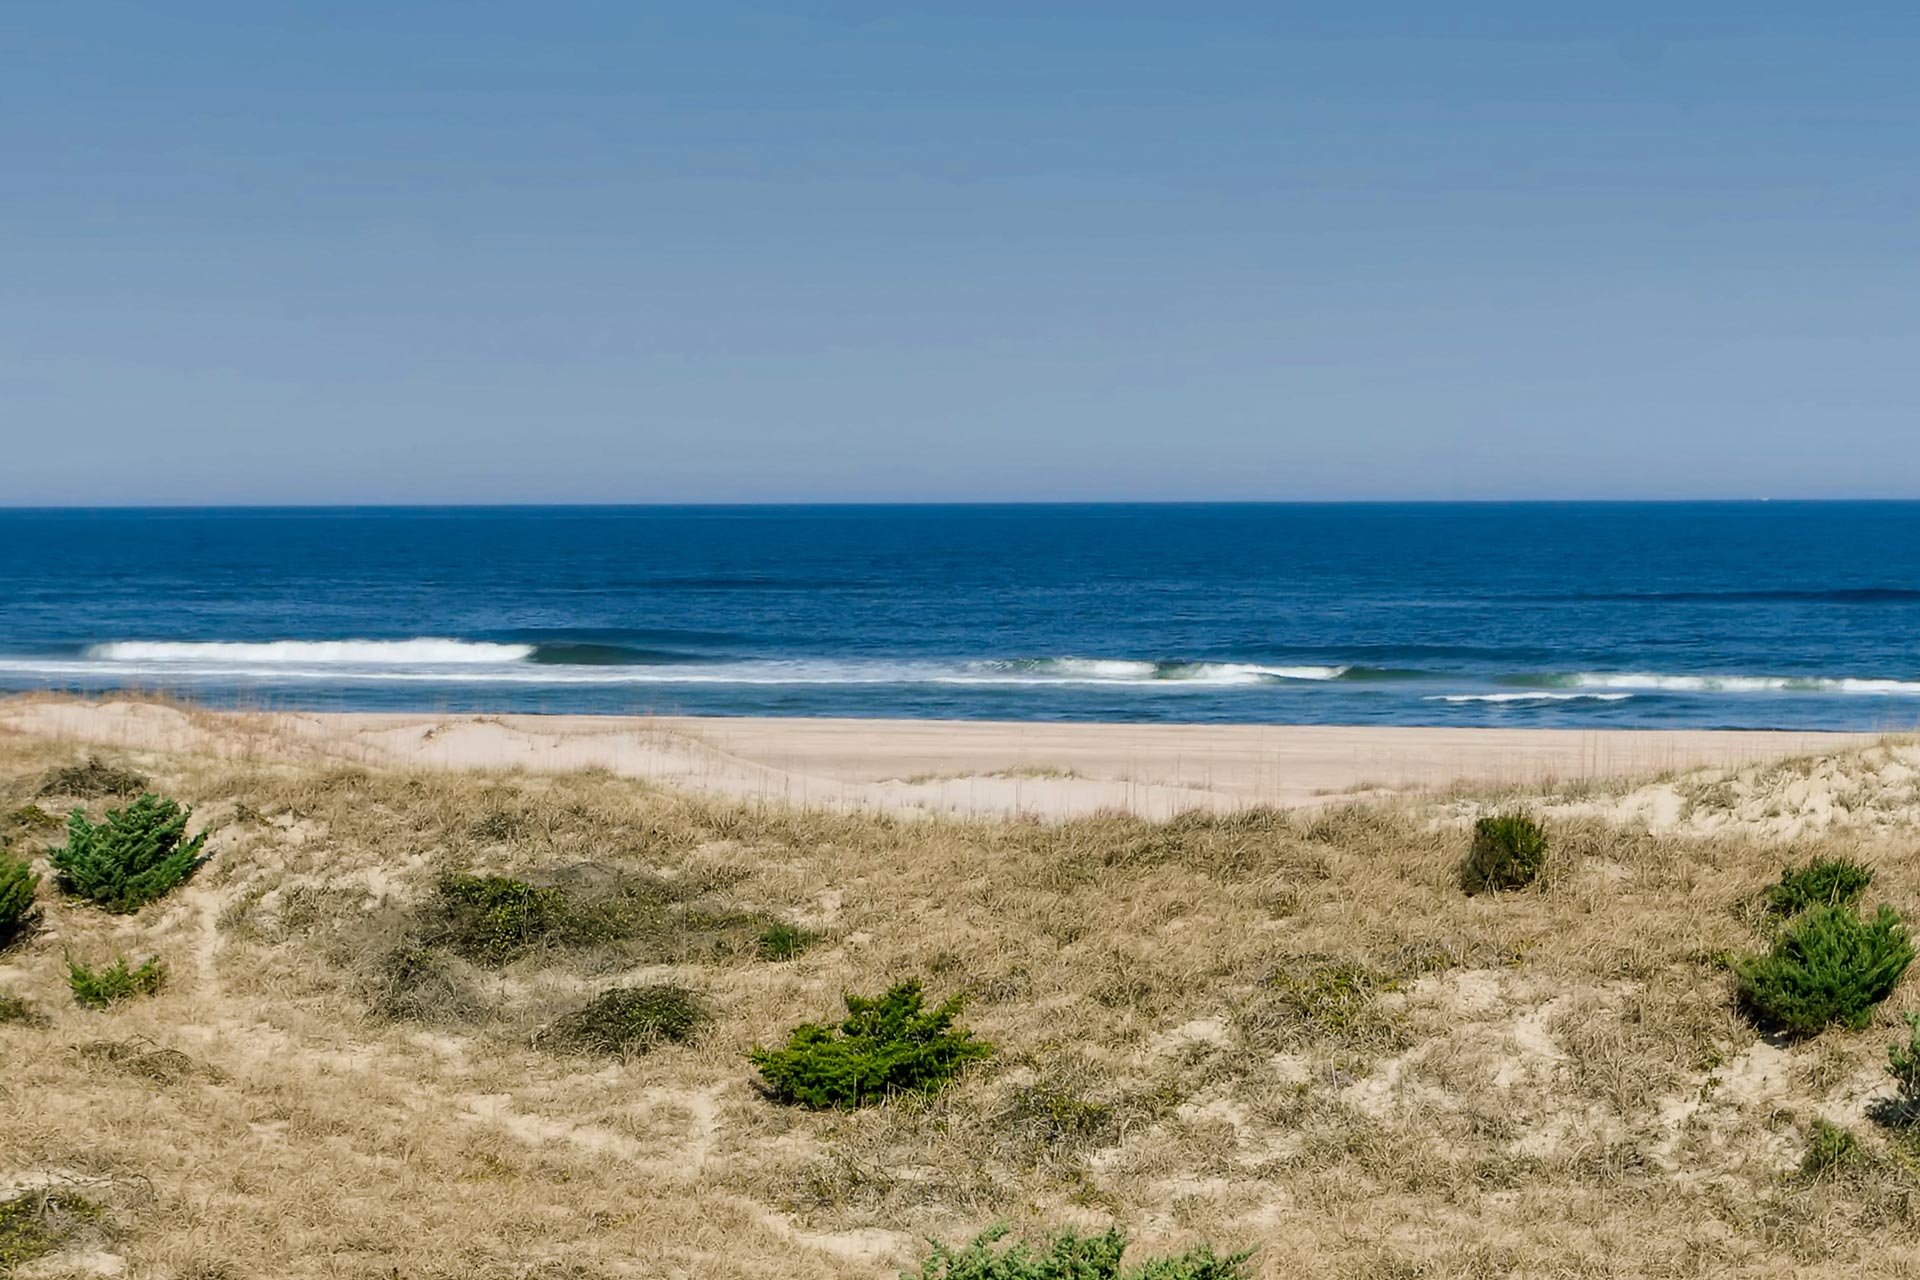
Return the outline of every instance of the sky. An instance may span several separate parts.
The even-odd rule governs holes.
[[[118,504],[1920,497],[1920,8],[1909,3],[1459,4],[812,3],[116,3],[16,0],[0,27],[0,505]]]

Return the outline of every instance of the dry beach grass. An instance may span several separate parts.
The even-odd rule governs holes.
[[[0,992],[30,1006],[0,1028],[0,1199],[39,1195],[56,1242],[18,1276],[217,1277],[882,1277],[916,1265],[926,1236],[957,1240],[1001,1220],[1025,1229],[1124,1224],[1144,1250],[1253,1247],[1260,1277],[1896,1276],[1920,1272],[1920,1147],[1869,1119],[1898,1011],[1920,1006],[1909,980],[1864,1030],[1774,1044],[1738,1016],[1721,957],[1758,945],[1751,900],[1789,858],[1843,851],[1877,866],[1869,901],[1920,910],[1915,747],[1890,743],[1813,758],[1679,773],[1658,781],[1377,798],[1177,818],[967,819],[805,809],[667,789],[593,770],[549,775],[369,767],[241,752],[122,750],[109,758],[193,805],[214,857],[187,886],[134,916],[112,916],[43,894],[43,928],[0,957]],[[943,1094],[842,1114],[786,1110],[758,1095],[746,1053],[861,992],[910,976],[972,995],[964,1020],[999,1050]],[[601,935],[518,951],[496,967],[437,950],[430,965],[395,967],[394,954],[420,942],[442,876],[488,872],[651,904]],[[543,1033],[604,988],[665,983],[693,990],[713,1015],[690,1041],[610,1059],[567,1049]],[[1456,876],[1470,818],[1519,799],[1546,815],[1555,839],[1545,884],[1522,893],[1465,897]],[[105,808],[114,798],[40,794],[50,771],[85,758],[72,744],[19,732],[0,737],[3,812]],[[89,961],[160,956],[171,976],[158,995],[91,1012],[67,996],[63,952]],[[1811,1125],[1823,1119],[1854,1134],[1859,1148],[1835,1167],[1802,1172]],[[786,962],[763,959],[751,940],[770,921],[817,929],[822,939]],[[16,849],[42,850],[53,838],[28,814],[0,829]]]

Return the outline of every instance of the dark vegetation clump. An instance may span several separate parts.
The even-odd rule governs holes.
[[[1122,1269],[1126,1240],[1117,1228],[1096,1236],[1082,1236],[1068,1230],[1036,1245],[1006,1240],[1007,1230],[1003,1227],[985,1233],[959,1250],[936,1243],[917,1273],[903,1273],[901,1280],[1248,1280],[1250,1252],[1221,1257],[1204,1245],[1188,1252]]]
[[[103,823],[92,824],[79,809],[69,814],[67,843],[49,854],[61,889],[115,912],[129,913],[161,897],[185,881],[201,864],[206,831],[187,840],[184,831],[192,810],[152,794],[144,794],[127,808],[109,810]]]
[[[1523,813],[1512,813],[1483,817],[1476,822],[1469,852],[1461,868],[1461,885],[1468,894],[1516,890],[1533,884],[1544,867],[1548,846],[1546,831],[1537,820]]]
[[[0,951],[4,951],[13,944],[32,932],[40,916],[34,896],[40,878],[26,862],[0,855]]]
[[[1873,1007],[1889,995],[1914,959],[1915,950],[1898,916],[1884,904],[1872,920],[1864,920],[1849,906],[1813,906],[1789,923],[1767,951],[1734,962],[1741,1002],[1758,1022],[1796,1037],[1814,1036],[1835,1022],[1857,1031],[1867,1026]]]
[[[760,958],[781,963],[792,959],[824,939],[824,932],[782,921],[775,921],[760,932],[756,944]]]
[[[0,1202],[0,1276],[11,1276],[15,1270],[56,1251],[84,1226],[98,1220],[102,1214],[99,1207],[80,1196],[56,1188],[43,1188],[19,1193]]]
[[[688,1043],[712,1018],[698,993],[669,983],[631,988],[615,988],[602,992],[580,1009],[557,1022],[541,1039],[551,1048],[619,1056],[645,1052],[663,1043]]]
[[[433,1024],[460,1024],[478,1022],[485,1017],[485,1005],[467,979],[467,971],[448,956],[412,942],[406,942],[386,952],[364,980],[365,995],[372,1012],[381,1018]]]
[[[1792,919],[1813,906],[1854,906],[1872,882],[1874,873],[1870,867],[1847,858],[1816,858],[1804,866],[1785,868],[1779,880],[1764,892],[1762,904],[1765,915],[1776,920]]]
[[[218,1082],[225,1079],[224,1073],[176,1049],[155,1046],[143,1039],[121,1040],[98,1040],[79,1046],[77,1053],[84,1060],[105,1065],[160,1085],[173,1085],[196,1079]]]
[[[844,996],[848,1016],[839,1024],[807,1023],[793,1029],[783,1049],[754,1048],[749,1058],[762,1074],[765,1092],[774,1100],[816,1109],[851,1109],[882,1101],[894,1093],[933,1094],[950,1082],[968,1063],[989,1057],[993,1047],[953,1024],[963,1004],[964,994],[954,995],[931,1011],[925,1010],[922,988],[917,980],[900,983],[879,997]]]
[[[14,1025],[35,1026],[42,1025],[45,1019],[29,1002],[22,998],[10,995],[0,995],[0,1025]]]
[[[137,796],[148,787],[148,779],[136,772],[90,755],[82,762],[49,771],[39,790],[39,795],[46,797],[77,797],[88,798]]]
[[[95,970],[76,960],[68,958],[69,982],[76,1001],[86,1007],[103,1010],[115,1002],[156,993],[165,982],[166,972],[163,962],[153,957],[136,967],[130,967],[125,956],[116,956],[114,963],[102,969]]]

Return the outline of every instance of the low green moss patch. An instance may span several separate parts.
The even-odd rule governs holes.
[[[101,1219],[101,1209],[86,1198],[64,1190],[43,1189],[21,1193],[0,1202],[0,1276],[12,1275],[15,1269],[57,1251],[82,1228]]]
[[[25,842],[58,830],[63,823],[60,818],[35,804],[29,803],[20,805],[0,815],[0,848],[19,840]]]
[[[670,983],[637,987],[618,987],[600,993],[583,1007],[559,1020],[540,1037],[547,1048],[620,1056],[644,1052],[664,1043],[688,1043],[712,1020],[703,999],[694,991]]]
[[[556,870],[536,880],[489,874],[456,874],[443,877],[418,917],[418,944],[447,950],[477,964],[497,968],[536,952],[602,951],[611,963],[626,965],[724,958],[754,953],[770,924],[767,917],[712,900],[710,882],[624,875],[591,864]]]
[[[1127,1240],[1117,1228],[1096,1236],[1083,1236],[1068,1230],[1038,1242],[1008,1240],[1008,1229],[997,1227],[957,1250],[937,1243],[916,1273],[903,1273],[902,1280],[1249,1280],[1251,1251],[1223,1257],[1205,1245],[1178,1255],[1149,1260],[1134,1266],[1123,1266]]]
[[[102,969],[93,969],[78,960],[68,958],[69,984],[76,1001],[89,1008],[104,1009],[117,1002],[155,994],[164,984],[167,975],[164,963],[157,958],[151,958],[132,968],[125,956],[117,956],[112,964]]]
[[[922,988],[917,980],[900,983],[879,997],[844,996],[848,1016],[838,1024],[807,1023],[793,1028],[783,1049],[757,1048],[748,1056],[762,1074],[765,1093],[776,1101],[818,1109],[852,1109],[884,1100],[895,1093],[933,1094],[946,1086],[967,1064],[991,1056],[993,1046],[954,1024],[964,1002],[964,994],[956,994],[932,1010],[925,1009]]]

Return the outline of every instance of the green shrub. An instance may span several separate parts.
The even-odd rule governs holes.
[[[1544,866],[1548,844],[1544,826],[1523,812],[1481,817],[1476,823],[1470,849],[1461,869],[1461,884],[1468,894],[1519,889],[1533,883]]]
[[[0,951],[31,931],[38,915],[35,903],[35,892],[39,879],[26,862],[0,855]]]
[[[1849,1131],[1822,1119],[1816,1119],[1809,1132],[1809,1143],[1799,1170],[1802,1177],[1809,1179],[1822,1179],[1834,1177],[1859,1161],[1862,1153],[1858,1139]]]
[[[1874,873],[1871,868],[1848,858],[1816,858],[1805,866],[1785,868],[1778,882],[1765,891],[1762,901],[1765,914],[1775,919],[1790,919],[1815,906],[1853,906],[1872,882]]]
[[[1116,1228],[1098,1236],[1081,1236],[1069,1231],[1055,1235],[1035,1249],[1022,1242],[1005,1242],[1006,1228],[986,1232],[964,1248],[952,1249],[936,1243],[917,1273],[903,1273],[901,1280],[1246,1280],[1251,1275],[1246,1265],[1250,1252],[1220,1258],[1206,1245],[1173,1257],[1153,1260],[1122,1271],[1125,1238]]]
[[[1812,1036],[1836,1021],[1856,1031],[1866,1026],[1873,1007],[1894,989],[1916,954],[1898,916],[1885,905],[1871,921],[1863,921],[1850,906],[1815,906],[1797,917],[1782,931],[1769,952],[1741,959],[1734,967],[1742,1002],[1760,1021],[1795,1036]]]
[[[201,863],[200,853],[208,834],[203,832],[189,840],[182,838],[192,810],[152,794],[144,794],[127,808],[110,810],[103,822],[95,826],[77,809],[68,818],[68,843],[49,854],[61,889],[116,912],[131,912],[167,893],[186,880]]]
[[[134,771],[110,764],[95,756],[89,756],[84,762],[55,769],[48,774],[38,793],[43,796],[77,796],[82,797],[133,796],[142,792],[148,785],[147,779]]]
[[[896,1092],[936,1093],[968,1063],[991,1055],[993,1046],[952,1025],[963,1004],[964,994],[956,994],[930,1012],[925,1010],[922,990],[918,980],[900,983],[878,998],[844,997],[848,1015],[838,1026],[809,1022],[793,1029],[783,1049],[754,1048],[749,1058],[763,1075],[767,1094],[778,1101],[819,1109],[851,1109],[882,1100]]]
[[[823,932],[784,922],[775,922],[764,929],[755,941],[761,958],[771,961],[789,961],[824,938]]]
[[[662,1043],[686,1043],[712,1018],[697,993],[675,985],[663,984],[631,988],[615,988],[602,992],[582,1008],[558,1022],[545,1038],[552,1046],[617,1056],[646,1051]]]
[[[1887,1069],[1900,1090],[1900,1109],[1910,1116],[1920,1109],[1920,1015],[1906,1013],[1902,1017],[1907,1030],[1904,1039],[1895,1041],[1889,1048]]]
[[[103,969],[95,970],[69,956],[68,961],[70,987],[77,1002],[90,1008],[104,1009],[113,1003],[138,996],[153,995],[164,984],[166,973],[164,964],[157,958],[149,959],[136,968],[130,968],[125,956],[117,956],[113,964]]]

